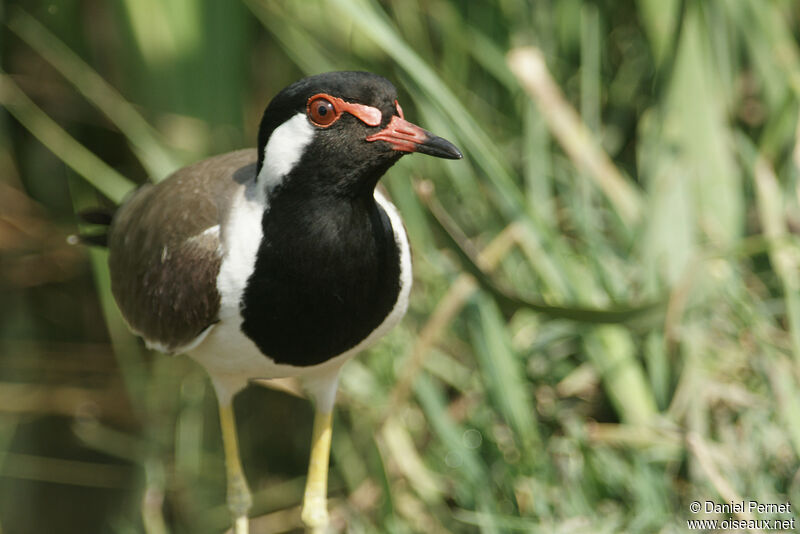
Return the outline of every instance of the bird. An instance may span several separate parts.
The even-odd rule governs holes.
[[[205,369],[216,393],[227,476],[227,502],[235,534],[247,534],[252,500],[239,455],[232,399],[254,379],[298,378],[314,406],[312,444],[300,518],[311,533],[328,530],[327,487],[333,408],[342,364],[378,341],[405,316],[412,282],[411,251],[401,215],[377,183],[403,155],[418,153],[446,159],[462,159],[462,153],[451,143],[406,120],[394,85],[384,77],[369,72],[339,71],[314,75],[295,82],[280,91],[267,105],[258,128],[257,147],[218,155],[180,169],[161,182],[145,185],[133,192],[111,216],[105,233],[112,293],[127,325],[149,348],[168,354],[185,353]]]

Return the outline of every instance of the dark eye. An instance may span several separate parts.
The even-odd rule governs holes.
[[[328,100],[322,97],[313,98],[309,103],[307,112],[312,122],[320,126],[327,126],[331,124],[336,120],[337,116],[334,105]]]

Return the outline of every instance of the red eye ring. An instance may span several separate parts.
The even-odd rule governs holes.
[[[336,108],[333,102],[327,98],[318,95],[310,98],[307,104],[307,114],[310,120],[315,124],[322,127],[329,126],[338,119],[341,113]]]
[[[348,102],[340,98],[323,93],[319,93],[310,97],[307,102],[306,112],[309,119],[312,123],[320,127],[324,128],[328,127],[341,117],[344,112],[349,113],[368,126],[378,126],[381,122],[382,118],[382,114],[380,110],[374,107],[368,105],[352,102]]]

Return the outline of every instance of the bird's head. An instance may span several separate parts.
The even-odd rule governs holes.
[[[414,152],[450,159],[458,159],[463,156],[453,144],[405,120],[395,87],[383,77],[365,72],[331,72],[305,78],[283,89],[269,104],[263,116],[259,131],[257,172],[259,181],[269,192],[282,187],[297,187],[304,190],[354,196],[371,191],[385,171],[403,155]]]

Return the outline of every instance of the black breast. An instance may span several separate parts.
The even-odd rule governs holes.
[[[243,332],[256,343],[260,350],[278,363],[305,366],[321,363],[355,346],[380,325],[393,308],[399,293],[399,252],[388,216],[372,198],[355,201],[348,199],[325,198],[313,200],[280,198],[272,202],[263,219],[264,237],[258,252],[255,270],[248,281],[243,298]]]

